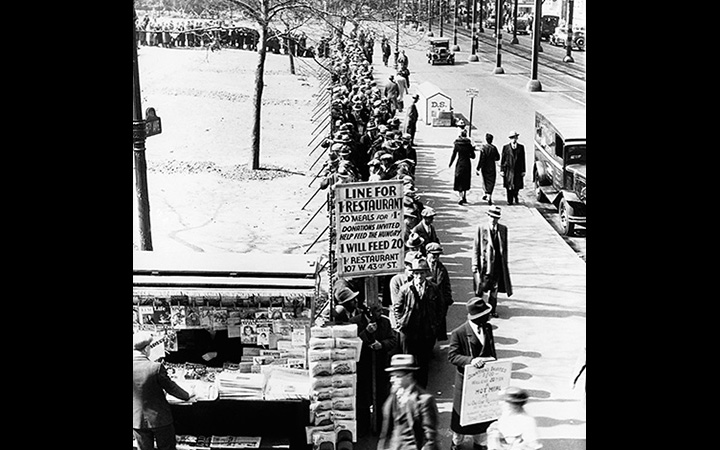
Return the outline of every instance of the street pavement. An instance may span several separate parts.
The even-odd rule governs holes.
[[[528,390],[531,398],[525,409],[536,418],[542,444],[546,450],[568,450],[585,449],[586,433],[584,390],[584,374],[577,388],[571,389],[573,367],[585,344],[586,322],[586,264],[533,206],[531,185],[526,182],[519,205],[507,205],[499,174],[493,201],[503,209],[500,222],[508,226],[509,262],[514,294],[509,298],[500,293],[498,308],[499,318],[492,319],[498,358],[512,361],[511,384]],[[423,202],[438,211],[435,222],[444,251],[441,259],[448,269],[452,285],[454,304],[450,307],[447,318],[449,332],[463,323],[466,317],[465,302],[472,297],[471,258],[473,234],[479,224],[487,220],[488,204],[481,200],[482,179],[474,175],[467,205],[457,205],[458,195],[452,190],[454,169],[448,167],[452,151],[452,143],[459,133],[459,128],[442,128],[427,126],[420,120],[416,137],[418,164],[415,180]],[[452,410],[454,368],[447,360],[447,341],[437,343],[430,370],[428,391],[435,395],[440,413],[440,449],[451,449],[450,419]],[[510,92],[515,98],[531,96],[524,89],[524,81],[514,77],[493,77],[480,87],[488,92]],[[419,51],[409,52],[412,83],[410,93],[414,94],[419,83],[432,78],[413,70],[425,63]],[[532,162],[532,132],[525,117],[522,132],[528,158]],[[374,72],[381,85],[393,71],[376,60]],[[357,442],[356,449],[376,449],[377,436],[367,436]],[[507,114],[500,110],[502,116],[488,122],[508,124]],[[506,142],[504,135],[496,136],[496,147]],[[560,100],[544,95],[547,102],[557,104]],[[473,443],[467,438],[462,448],[469,450]],[[479,144],[480,133],[476,131],[472,136]],[[532,116],[533,110],[516,112]],[[408,95],[405,102],[406,106],[412,101]],[[502,97],[491,101],[503,102]],[[493,68],[488,60],[484,65]],[[488,118],[493,111],[485,111]]]

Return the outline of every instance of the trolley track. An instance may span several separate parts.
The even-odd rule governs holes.
[[[564,74],[582,81],[586,81],[586,76],[584,66],[582,69],[572,66],[558,58],[541,51],[538,61],[539,64]],[[531,62],[532,54],[532,50],[524,46],[518,45],[514,45],[503,39],[503,51],[527,60]],[[496,39],[490,34],[478,33],[478,40],[482,43],[489,44],[494,50],[496,43]],[[460,27],[457,29],[458,35],[471,39],[471,31]],[[544,44],[550,45],[548,42]]]

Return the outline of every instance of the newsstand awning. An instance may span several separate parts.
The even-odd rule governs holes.
[[[144,296],[224,296],[312,296],[316,294],[317,272],[317,255],[275,254],[247,253],[243,254],[173,253],[167,253],[152,251],[133,251],[133,295]]]

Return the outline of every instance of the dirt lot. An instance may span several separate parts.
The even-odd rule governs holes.
[[[148,183],[152,239],[155,251],[303,253],[327,225],[327,216],[321,211],[302,234],[298,233],[324,202],[324,194],[318,194],[304,211],[300,209],[316,190],[318,183],[308,186],[319,166],[309,169],[321,149],[309,156],[312,147],[307,147],[317,123],[310,122],[319,97],[320,80],[315,77],[316,64],[310,59],[296,59],[297,75],[290,74],[288,55],[267,54],[262,126],[261,171],[247,170],[251,157],[251,105],[257,56],[255,52],[231,49],[212,52],[202,49],[172,49],[141,47],[139,51],[139,66],[143,109],[153,106],[162,120],[163,133],[147,138]],[[133,171],[133,249],[139,249],[139,243]],[[310,253],[327,251],[326,232]]]

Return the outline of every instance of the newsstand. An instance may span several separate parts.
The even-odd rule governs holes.
[[[156,335],[150,359],[161,359],[172,379],[198,398],[196,402],[186,403],[169,396],[179,448],[308,448],[306,428],[310,423],[310,379],[308,375],[308,347],[311,324],[320,295],[320,262],[316,255],[172,253],[134,251],[133,256],[133,330],[150,330]]]

